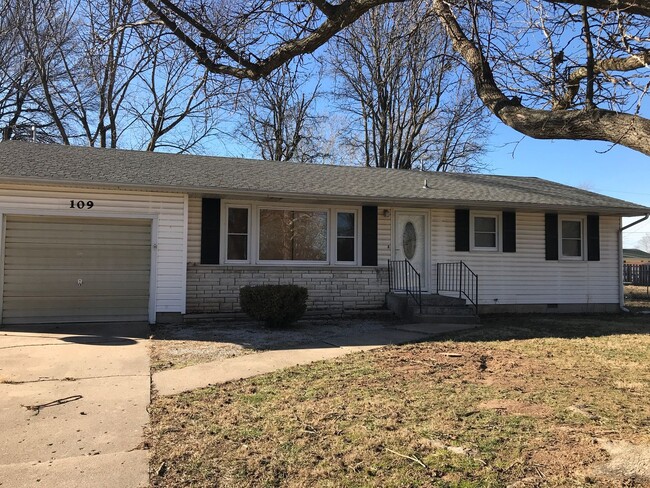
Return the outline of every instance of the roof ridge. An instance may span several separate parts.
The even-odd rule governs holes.
[[[67,146],[7,140],[0,149],[0,181],[7,183],[24,183],[84,185],[211,194],[235,195],[242,198],[263,195],[273,195],[285,198],[347,201],[374,204],[391,202],[416,206],[479,206],[493,209],[506,207],[543,209],[556,211],[609,212],[619,215],[638,215],[650,211],[647,207],[541,178],[503,175],[398,170],[394,169],[271,161],[219,156],[143,152],[130,149],[105,149],[86,146]]]

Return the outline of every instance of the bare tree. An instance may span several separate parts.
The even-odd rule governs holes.
[[[131,20],[131,0],[107,0],[103,2],[84,0],[65,2],[57,0],[14,0],[6,18],[12,19],[11,34],[17,41],[21,54],[1,63],[0,72],[14,71],[14,84],[22,88],[16,92],[24,94],[21,114],[8,124],[15,125],[22,116],[37,126],[39,135],[50,133],[52,139],[68,144],[82,141],[92,146],[117,147],[120,108],[128,92],[129,85],[144,62],[130,41],[130,30],[118,28]]]
[[[18,138],[25,137],[27,132],[35,122],[31,117],[30,94],[38,85],[35,72],[29,68],[29,64],[23,53],[22,43],[18,31],[18,23],[23,21],[16,16],[10,0],[0,3],[0,11],[5,12],[0,18],[0,126],[9,129],[9,137]]]
[[[426,14],[436,16],[444,27],[455,51],[460,54],[472,75],[476,92],[486,107],[503,122],[523,134],[542,139],[600,140],[623,145],[650,155],[650,122],[643,109],[643,98],[648,88],[650,4],[644,0],[529,0],[522,2],[499,0],[456,2],[431,0]],[[195,55],[198,61],[211,71],[241,78],[260,79],[295,57],[314,51],[361,18],[367,11],[387,3],[396,3],[400,0],[348,0],[335,3],[321,0],[301,1],[271,0],[263,2],[239,2],[219,10],[219,23],[214,22],[213,7],[204,1],[201,8],[189,8],[183,3],[170,0],[142,0]],[[538,72],[529,56],[531,52],[541,53],[542,47],[547,53],[544,58],[537,57],[551,73],[543,80],[529,75],[526,80],[510,78],[505,73],[516,71],[530,75]],[[568,41],[571,45],[569,51],[561,49]]]
[[[190,54],[176,43],[160,27],[153,27],[139,32],[144,48],[147,64],[138,74],[138,95],[129,104],[128,111],[131,117],[130,129],[137,146],[149,151],[163,150],[178,152],[188,152],[198,149],[202,141],[217,133],[218,114],[222,97],[227,87],[212,76],[201,66],[196,64]]]
[[[647,252],[650,252],[650,233],[648,233],[641,237],[637,244],[638,248]]]
[[[477,156],[484,152],[488,125],[478,102],[464,86],[458,70],[459,65],[440,26],[434,17],[426,16],[424,1],[416,1],[408,4],[379,6],[362,17],[336,40],[330,57],[338,80],[337,93],[342,110],[352,114],[353,124],[347,140],[363,154],[363,164],[370,166],[409,169],[413,168],[469,171],[479,164]]]
[[[160,21],[148,18],[150,12],[135,0],[5,0],[6,5],[0,20],[0,125],[13,127],[14,137],[28,137],[33,124],[40,140],[105,147],[137,146],[139,141],[150,150],[188,151],[196,148],[200,141],[214,134],[216,125],[213,108],[218,102],[214,80],[202,67],[196,65],[189,54],[177,44],[170,33],[161,33]]]
[[[435,163],[435,171],[475,172],[487,168],[481,157],[487,150],[487,140],[492,128],[485,109],[477,98],[475,92],[467,87],[468,80],[460,75],[455,84],[450,86],[445,93],[445,102],[437,111],[430,135],[431,147],[428,154],[433,154]]]
[[[302,68],[300,63],[291,63],[283,66],[266,78],[255,83],[240,101],[240,109],[244,115],[244,120],[239,129],[239,134],[242,139],[255,147],[262,158],[267,160],[312,162],[324,156],[318,149],[317,123],[319,118],[314,112],[314,102],[319,95],[320,75],[311,78]]]
[[[70,143],[69,126],[66,120],[69,112],[57,95],[57,90],[53,88],[66,75],[61,63],[61,53],[72,50],[72,37],[71,16],[67,14],[62,3],[57,0],[49,0],[41,2],[34,0],[17,0],[7,3],[3,12],[2,22],[4,29],[2,42],[10,49],[0,68],[0,72],[4,82],[2,88],[5,105],[3,122],[15,131],[15,137],[25,138],[33,125],[36,129],[39,139],[48,140],[61,140],[65,143]]]
[[[75,56],[62,51],[61,58],[67,78],[61,85],[61,97],[65,102],[84,142],[91,146],[117,148],[124,125],[128,124],[123,113],[125,102],[130,95],[135,80],[151,60],[135,31],[125,27],[141,14],[136,11],[132,0],[105,0],[101,2],[94,0],[81,0],[76,8],[77,28]]]

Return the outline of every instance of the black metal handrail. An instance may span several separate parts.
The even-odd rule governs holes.
[[[421,277],[419,273],[408,260],[388,260],[389,292],[405,292],[413,298],[419,307],[421,314],[422,310],[422,300]]]
[[[478,302],[479,292],[478,275],[471,270],[463,261],[451,263],[437,263],[436,268],[436,286],[438,295],[441,291],[450,292],[458,292],[459,299],[464,297],[473,305],[476,315],[478,315]]]

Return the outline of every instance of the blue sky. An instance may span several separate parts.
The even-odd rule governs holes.
[[[534,176],[593,191],[650,207],[650,157],[624,147],[603,143],[587,141],[567,141],[537,140],[525,137],[499,122],[491,139],[492,150],[483,158],[490,166],[488,172],[496,174],[522,176]],[[624,232],[624,247],[636,247],[638,240],[646,233],[650,234],[650,219]],[[629,223],[637,219],[625,219],[625,223]]]

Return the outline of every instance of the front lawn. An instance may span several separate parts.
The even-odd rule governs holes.
[[[386,348],[175,396],[154,399],[151,409],[152,486],[205,487],[289,486],[293,487],[430,486],[453,487],[492,486],[532,487],[543,486],[649,486],[650,466],[650,318],[627,316],[533,316],[485,318],[481,329],[447,335],[439,341]]]

